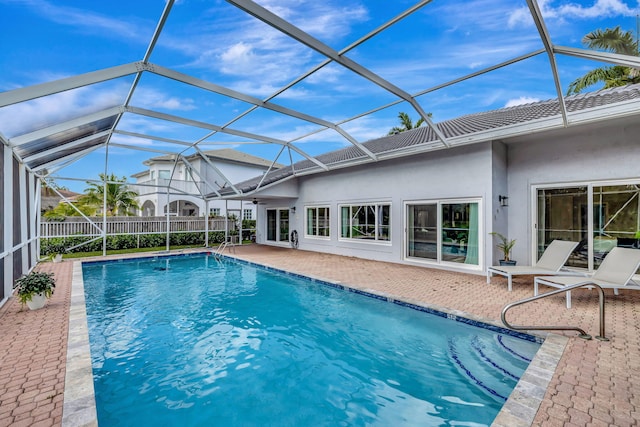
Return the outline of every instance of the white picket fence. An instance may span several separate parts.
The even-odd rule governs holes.
[[[169,217],[169,223],[165,217],[107,217],[106,222],[106,235],[139,234],[158,234],[167,232],[167,224],[170,233],[181,232],[205,232],[205,217]],[[80,236],[98,236],[102,234],[103,217],[89,217],[94,224],[81,217],[68,217],[63,221],[42,221],[40,225],[41,238]],[[223,231],[227,230],[227,220],[229,230],[233,229],[233,220],[224,218],[208,218],[209,223],[208,228],[209,232]]]

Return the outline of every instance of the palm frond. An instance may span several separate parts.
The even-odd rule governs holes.
[[[590,71],[581,77],[573,81],[569,86],[567,91],[567,95],[577,94],[591,86],[598,83],[604,83],[614,81],[614,80],[625,81],[626,82],[617,86],[628,84],[627,80],[631,70],[629,67],[617,66],[612,67],[601,67]]]
[[[583,44],[592,49],[600,49],[615,53],[636,56],[638,55],[638,47],[633,34],[631,31],[622,32],[619,26],[613,29],[596,30],[584,36],[582,40]]]

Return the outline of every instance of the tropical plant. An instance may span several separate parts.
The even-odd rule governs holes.
[[[640,82],[640,70],[632,67],[617,65],[597,68],[588,72],[583,76],[576,79],[568,86],[567,95],[575,94],[579,93],[588,87],[598,83],[603,83],[605,88],[617,87]],[[613,29],[596,30],[584,36],[582,42],[587,48],[602,50],[618,54],[634,56],[638,56],[638,43],[631,31],[622,32],[619,26]]]
[[[398,116],[401,126],[397,126],[392,128],[388,133],[388,135],[392,135],[397,134],[402,132],[420,127],[425,121],[422,117],[417,120],[415,124],[412,121],[408,114],[404,112],[399,112]],[[431,117],[433,115],[430,113],[428,113],[428,117]]]
[[[50,298],[54,292],[55,282],[53,273],[32,271],[16,280],[17,292],[18,297],[22,305],[23,305],[32,300],[33,296],[43,293],[46,298]]]
[[[500,242],[495,246],[503,252],[503,261],[510,261],[510,253],[516,242],[516,239],[509,239],[505,236],[498,232],[492,232],[488,233],[498,238]]]
[[[103,205],[105,190],[105,180],[106,182],[106,211],[107,215],[112,216],[121,215],[126,216],[135,215],[134,209],[139,208],[136,198],[138,194],[127,187],[125,177],[119,178],[112,174],[108,176],[104,174],[99,174],[102,183],[98,183],[86,182],[90,186],[85,190],[85,194],[79,197],[79,204],[85,206],[102,207]]]
[[[80,199],[77,204],[76,202],[73,206],[65,201],[60,202],[56,207],[50,210],[46,211],[43,215],[43,217],[50,221],[64,221],[65,217],[74,216],[80,216],[78,210],[87,216],[95,216],[97,209],[95,205],[82,204]]]

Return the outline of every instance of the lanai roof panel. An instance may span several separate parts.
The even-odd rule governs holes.
[[[117,114],[105,118],[74,127],[66,130],[48,135],[16,146],[15,151],[21,158],[27,158],[34,155],[51,149],[57,147],[62,151],[66,144],[103,132],[108,131],[113,127],[117,118]],[[81,150],[88,146],[87,144],[80,144],[75,150]]]

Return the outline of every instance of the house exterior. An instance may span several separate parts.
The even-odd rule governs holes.
[[[276,169],[282,165],[232,149],[203,151],[204,157],[199,154],[181,157],[176,161],[173,155],[160,156],[149,159],[144,162],[149,169],[133,175],[137,183],[131,187],[140,195],[136,198],[140,207],[139,216],[163,216],[167,214],[167,206],[169,206],[169,215],[180,216],[226,216],[233,213],[240,219],[255,219],[256,206],[250,200],[242,201],[232,201],[218,200],[206,202],[206,194],[216,194],[220,189],[231,187],[233,182],[239,182],[251,177],[264,174],[271,168]]]
[[[511,257],[521,264],[534,264],[551,240],[560,239],[580,242],[567,265],[593,271],[613,246],[638,246],[640,223],[640,124],[637,100],[640,96],[640,86],[636,85],[567,97],[566,106],[571,121],[563,122],[557,100],[540,102],[457,118],[437,124],[445,137],[444,143],[431,129],[424,127],[364,143],[378,158],[372,159],[349,148],[316,157],[330,169],[324,170],[306,161],[236,185],[243,193],[259,200],[257,218],[257,243],[289,247],[293,230],[297,236],[299,249],[483,274],[501,258],[490,232],[496,231],[517,241]],[[229,197],[235,197],[227,190],[221,190]]]

